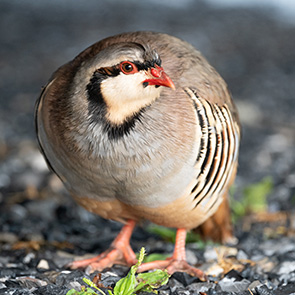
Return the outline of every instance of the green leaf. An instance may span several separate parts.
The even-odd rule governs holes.
[[[88,295],[98,295],[95,291],[90,288],[87,288],[86,292],[83,292],[82,295],[85,295],[83,294]],[[104,294],[104,293],[102,290],[101,292]]]
[[[85,287],[84,289],[83,286],[81,291],[77,291],[74,289],[69,290],[66,294],[67,295],[98,295],[95,291],[90,288],[87,288],[85,291]],[[104,295],[104,292],[103,293]]]
[[[135,265],[131,267],[132,270],[132,267],[135,272],[136,272],[138,268],[142,263],[146,254],[145,252],[145,248],[143,247],[142,247],[139,254],[138,261]]]
[[[144,259],[144,263],[150,262],[158,260],[164,260],[170,256],[169,254],[151,253],[153,254],[147,255]]]
[[[170,276],[166,270],[165,271],[161,270],[155,270],[155,271],[147,273],[142,273],[138,274],[137,278],[139,283],[138,284],[135,289],[135,291],[141,291],[154,292],[154,289],[158,288],[163,285],[167,284],[168,281]]]
[[[139,266],[142,262],[144,258],[145,253],[145,249],[143,248],[142,247],[139,255],[138,262],[134,265],[131,268],[129,272],[126,277],[123,278],[118,281],[114,289],[114,295],[129,295],[133,294],[136,286],[137,282],[135,275],[137,270]]]
[[[148,225],[147,231],[150,231],[148,232],[156,234],[159,236],[164,240],[166,241],[175,242],[176,232],[174,229],[164,227],[155,225],[150,225],[149,227]]]
[[[96,283],[94,283],[90,280],[86,278],[83,278],[83,281],[91,287],[95,288],[95,289],[99,290],[99,288],[94,284]]]
[[[266,211],[267,207],[267,195],[269,195],[273,189],[273,182],[271,177],[266,177],[259,182],[251,185],[244,189],[244,194],[246,201],[248,209],[252,212],[257,212]]]
[[[134,293],[134,291],[136,284],[136,280],[135,275],[130,272],[129,272],[127,276],[119,280],[116,284],[114,288],[114,295],[130,295]]]
[[[175,243],[176,233],[175,229],[168,228],[156,225],[150,225],[147,230],[152,233],[159,235],[163,240]],[[198,248],[203,249],[205,248],[208,242],[206,240],[205,242],[201,239],[199,234],[192,232],[188,232],[187,235],[186,239],[186,243],[197,243],[198,247]],[[148,258],[145,258],[146,263]],[[157,259],[161,261],[161,258]],[[167,257],[163,258],[166,259]],[[149,260],[152,261],[154,260]]]
[[[108,289],[108,295],[131,295],[136,293],[134,292],[143,291],[158,293],[155,289],[167,283],[170,276],[167,271],[157,270],[153,272],[147,273],[143,273],[136,275],[138,268],[144,259],[145,254],[145,250],[143,247],[139,253],[138,262],[131,267],[126,277],[119,280],[116,284],[114,288],[113,293]],[[73,289],[69,291],[66,295],[99,295],[89,287],[86,291],[84,286],[82,286],[82,291],[79,292]],[[83,278],[83,281],[89,286],[98,290],[101,294],[106,295],[103,291],[96,286],[92,281],[86,278]]]
[[[233,215],[232,215],[234,224],[239,218],[244,216],[248,213],[255,213],[267,210],[267,196],[272,192],[273,188],[273,181],[271,177],[265,177],[260,181],[256,183],[250,185],[243,190],[243,196],[242,200],[238,201],[232,198],[231,196],[230,200],[230,204]]]

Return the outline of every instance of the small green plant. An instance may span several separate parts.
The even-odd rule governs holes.
[[[168,241],[174,243],[175,243],[176,233],[175,229],[165,227],[153,224],[152,224],[147,227],[147,231],[151,233],[155,234],[161,237],[164,241]]]
[[[131,295],[141,291],[142,292],[152,292],[158,294],[156,289],[168,282],[170,276],[167,271],[157,270],[147,273],[141,273],[136,275],[137,270],[141,263],[143,262],[145,254],[145,250],[146,249],[142,248],[139,254],[138,262],[132,266],[127,276],[119,280],[114,287],[113,291],[108,290],[108,295]],[[106,295],[103,291],[96,286],[93,282],[88,279],[84,278],[83,280],[89,287],[85,287],[83,286],[81,291],[77,291],[73,289],[68,291],[66,295],[97,295],[101,294]],[[93,287],[96,291],[92,290]]]
[[[165,241],[172,242],[170,243],[175,243],[176,234],[176,230],[174,229],[164,227],[152,224],[153,225],[148,226],[147,230],[151,233],[155,234],[159,236]],[[209,242],[210,244],[210,241],[206,241],[204,242],[201,238],[199,234],[192,232],[188,232],[187,235],[186,239],[186,243],[196,243],[198,247],[198,249],[204,249]],[[145,262],[151,261],[156,260],[165,259],[169,256],[167,256],[163,254],[151,254],[145,258]],[[158,257],[155,260],[154,257]]]
[[[151,253],[153,254],[150,254],[144,257],[144,261],[142,262],[146,263],[158,260],[164,260],[170,256],[169,254],[155,253]]]
[[[273,181],[271,177],[265,177],[260,181],[256,183],[250,185],[243,190],[243,197],[241,201],[237,201],[231,198],[231,207],[233,214],[233,221],[236,222],[240,218],[244,216],[248,213],[255,213],[265,211],[267,210],[267,196],[272,192],[273,188]]]

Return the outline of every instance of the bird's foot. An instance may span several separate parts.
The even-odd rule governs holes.
[[[176,272],[185,272],[192,276],[198,277],[200,280],[204,281],[208,280],[206,275],[203,271],[188,264],[186,260],[181,260],[175,259],[171,257],[164,260],[159,260],[146,263],[144,263],[138,267],[138,272],[143,272],[148,270],[157,269],[166,269],[170,275],[171,275]]]
[[[124,246],[124,248],[118,247],[114,247],[114,244],[112,247],[99,255],[95,257],[88,259],[81,260],[75,261],[69,264],[68,267],[72,269],[82,268],[86,268],[86,273],[91,273],[95,271],[101,271],[106,268],[111,267],[115,264],[118,264],[130,266],[134,265],[137,261],[135,254],[130,246]]]
[[[66,266],[72,269],[82,268],[86,268],[86,273],[91,273],[95,271],[101,271],[106,268],[113,266],[115,264],[121,264],[125,265],[130,266],[134,265],[137,261],[136,256],[129,243],[130,237],[135,225],[135,221],[129,219],[116,238],[112,243],[110,248],[101,254],[93,258],[75,261]]]
[[[148,270],[157,269],[166,269],[170,275],[176,272],[185,272],[192,276],[198,277],[202,281],[208,280],[204,272],[188,264],[186,260],[185,249],[186,229],[179,228],[181,229],[177,229],[175,245],[173,256],[164,260],[160,260],[142,264],[138,267],[138,272],[143,272]]]

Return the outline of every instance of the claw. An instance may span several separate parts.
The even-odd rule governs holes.
[[[186,230],[184,229],[179,229],[177,230],[174,253],[172,257],[170,257],[165,260],[159,260],[143,264],[138,267],[138,272],[143,272],[148,270],[157,269],[166,269],[170,275],[176,272],[185,272],[192,276],[198,277],[200,280],[204,281],[208,280],[206,274],[201,270],[189,265],[186,260],[185,252],[185,248]]]
[[[112,243],[109,249],[97,256],[89,259],[74,261],[66,266],[72,269],[83,268],[87,267],[86,272],[91,273],[95,271],[101,271],[106,268],[113,266],[115,264],[120,264],[130,266],[134,265],[137,261],[136,256],[130,245],[130,241],[131,235],[135,226],[135,221],[129,220],[123,228],[116,238]]]

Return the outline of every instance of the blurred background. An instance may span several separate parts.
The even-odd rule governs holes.
[[[148,0],[144,1],[128,0],[121,1],[117,0],[102,1],[90,0],[49,0],[37,1],[31,0],[21,1],[1,0],[0,5],[0,190],[0,204],[9,202],[11,196],[20,195],[33,198],[46,187],[50,187],[53,191],[60,188],[56,179],[50,175],[36,145],[33,120],[34,105],[42,87],[46,84],[52,73],[60,66],[73,58],[86,47],[105,37],[126,31],[149,30],[163,32],[174,35],[191,43],[200,50],[227,82],[239,109],[243,128],[239,170],[236,185],[238,190],[269,175],[275,185],[269,200],[269,210],[288,210],[295,197],[295,44],[295,2],[287,0],[268,1],[218,0]],[[19,207],[16,214],[26,214]]]

